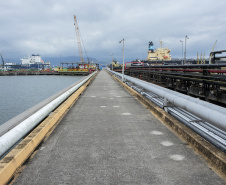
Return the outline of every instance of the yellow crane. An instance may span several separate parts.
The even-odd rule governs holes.
[[[213,54],[212,53],[214,49],[217,42],[217,40],[216,40],[214,45],[210,53],[209,58],[209,64],[213,64],[212,63]]]
[[[74,22],[76,33],[78,45],[79,52],[81,64],[82,63],[84,62],[82,50],[82,46],[80,33],[77,21],[75,14],[74,16]]]
[[[216,40],[214,45],[211,51],[212,53],[214,49],[217,42],[217,40]]]

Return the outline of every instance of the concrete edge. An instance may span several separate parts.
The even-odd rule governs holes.
[[[0,184],[6,184],[13,178],[15,173],[32,154],[39,145],[44,139],[46,140],[49,135],[48,133],[53,131],[54,129],[60,121],[58,121],[62,119],[77,100],[81,94],[85,91],[86,87],[92,82],[97,75],[97,73],[75,92],[66,100],[50,115],[42,122],[27,136],[12,150],[0,161]]]
[[[226,181],[226,157],[225,153],[221,151],[196,133],[166,112],[136,91],[124,83],[114,76],[109,73],[112,77],[124,87],[128,92],[134,96],[146,107],[165,125],[178,137],[189,144],[193,149],[198,152],[213,169],[220,177]]]

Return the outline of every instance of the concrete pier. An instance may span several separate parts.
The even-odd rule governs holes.
[[[156,118],[145,107],[126,91],[105,71],[101,71],[96,78],[68,113],[46,141],[39,148],[39,150],[36,154],[28,163],[14,183],[17,184],[193,184],[226,184],[216,173],[211,170],[205,162],[201,159],[189,148],[187,144],[178,139],[175,135]]]

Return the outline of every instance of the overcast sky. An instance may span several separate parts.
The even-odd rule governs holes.
[[[79,56],[75,30],[73,14],[77,16],[77,20],[84,44],[89,57],[93,57],[99,60],[111,60],[111,54],[113,53],[115,59],[122,61],[122,45],[118,42],[124,38],[125,40],[125,59],[129,61],[136,58],[143,59],[147,58],[148,45],[149,41],[153,41],[155,48],[161,47],[159,41],[163,40],[163,47],[167,46],[171,51],[172,58],[181,58],[182,54],[182,43],[178,40],[185,40],[185,35],[188,35],[187,45],[187,58],[196,58],[198,52],[205,52],[207,57],[217,39],[215,50],[221,50],[226,49],[226,0],[122,0],[8,0],[6,1],[0,0],[0,52],[3,51],[4,58],[21,58],[29,54],[39,54],[43,57],[62,56]]]

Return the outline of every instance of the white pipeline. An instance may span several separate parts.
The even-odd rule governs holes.
[[[73,93],[78,89],[92,77],[96,72],[90,75],[82,81],[61,95],[42,108],[32,115],[10,130],[0,137],[0,156],[1,156],[6,152],[14,145],[19,141],[37,125],[47,116],[54,110],[64,101]]]
[[[204,101],[189,97],[189,96],[161,87],[152,84],[126,75],[125,74],[124,79],[125,79],[149,91],[150,91],[159,96],[166,99],[173,104],[184,109],[202,119],[225,131],[226,131],[226,109],[224,108]],[[113,71],[109,71],[119,76],[121,76],[121,74]]]

